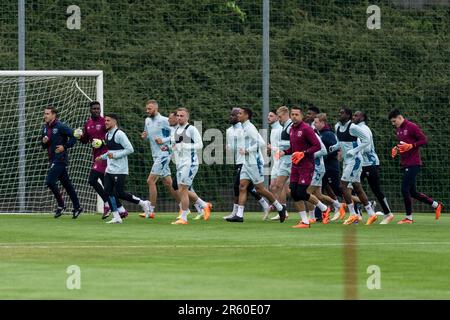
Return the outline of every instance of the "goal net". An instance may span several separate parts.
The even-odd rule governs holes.
[[[90,115],[88,104],[91,100],[99,100],[103,108],[102,71],[0,71],[0,183],[0,213],[18,213],[51,212],[56,208],[56,202],[52,194],[45,184],[46,175],[49,168],[47,152],[41,146],[41,130],[44,123],[43,118],[43,111],[46,106],[51,105],[55,106],[59,112],[59,119],[67,124],[73,129],[81,127]],[[97,211],[99,203],[95,191],[88,185],[88,177],[92,161],[91,146],[78,143],[69,152],[69,174],[82,205],[86,211]],[[71,202],[65,190],[59,185],[68,209],[71,209]]]

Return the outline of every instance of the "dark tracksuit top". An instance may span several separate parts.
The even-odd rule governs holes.
[[[324,144],[327,150],[328,151],[330,146],[334,145],[337,143],[337,139],[335,134],[334,133],[331,129],[329,125],[326,125],[319,133],[322,141]],[[325,167],[327,171],[329,171],[340,172],[340,168],[338,158],[337,160],[337,155],[338,151],[333,151],[335,152],[328,152],[328,154],[324,158]]]
[[[41,141],[44,136],[47,136],[50,140],[46,143],[42,143],[43,149],[47,149],[50,164],[57,163],[62,163],[66,165],[68,164],[69,157],[68,156],[68,150],[75,145],[76,141],[75,137],[73,135],[73,130],[69,126],[62,122],[57,119],[49,124],[45,124],[42,129]],[[59,145],[64,146],[64,151],[60,153],[55,153],[56,147]]]

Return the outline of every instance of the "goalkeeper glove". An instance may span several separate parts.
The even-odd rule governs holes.
[[[399,151],[399,148],[396,146],[392,148],[391,153],[391,157],[394,158],[398,155]]]
[[[304,152],[294,152],[292,155],[292,163],[294,164],[298,164],[304,157]]]
[[[80,139],[83,134],[83,130],[80,128],[78,128],[74,130],[74,134],[73,134],[76,139]]]
[[[413,145],[412,144],[402,143],[396,146],[398,147],[400,153],[403,153],[408,151],[412,149],[413,147]]]
[[[94,138],[92,141],[92,147],[96,149],[100,148],[101,147],[106,144],[104,140],[96,139]]]

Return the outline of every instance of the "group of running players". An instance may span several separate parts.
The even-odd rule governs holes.
[[[362,111],[353,112],[344,106],[338,110],[338,121],[333,130],[329,124],[327,115],[314,106],[308,107],[305,113],[300,107],[281,106],[266,116],[272,130],[267,144],[251,121],[254,112],[249,108],[234,107],[230,114],[230,126],[226,132],[226,149],[232,153],[235,166],[234,203],[232,212],[223,218],[229,222],[244,223],[244,212],[248,192],[257,199],[264,212],[263,220],[268,220],[271,209],[278,213],[270,219],[284,222],[288,216],[286,205],[288,196],[292,199],[301,220],[292,228],[309,228],[311,224],[320,221],[324,224],[342,219],[346,225],[362,222],[361,207],[369,214],[365,225],[371,225],[382,215],[381,225],[390,223],[394,218],[380,184],[380,162],[375,150],[372,131],[367,125],[367,114]],[[179,207],[178,216],[172,224],[187,225],[191,203],[198,210],[194,220],[209,220],[212,204],[201,199],[193,189],[194,178],[199,168],[198,152],[204,146],[198,129],[189,123],[189,111],[185,108],[179,108],[166,117],[160,114],[157,100],[149,100],[146,104],[147,116],[141,138],[149,140],[153,161],[152,169],[147,179],[150,200],[144,200],[124,190],[126,176],[129,172],[127,156],[135,151],[125,132],[118,127],[119,117],[111,112],[102,117],[100,102],[94,101],[89,104],[91,116],[82,127],[74,130],[58,119],[58,112],[52,105],[44,109],[44,126],[42,132],[42,147],[48,151],[50,167],[46,180],[47,185],[53,193],[58,204],[54,217],[59,218],[67,208],[57,186],[58,179],[72,200],[73,206],[72,216],[75,220],[83,211],[67,171],[68,151],[78,140],[82,143],[93,145],[93,162],[88,181],[104,202],[103,220],[112,215],[108,223],[122,223],[128,213],[120,201],[124,200],[139,205],[144,213],[139,215],[144,218],[155,218],[157,203],[157,181],[161,180]],[[427,139],[419,126],[404,118],[398,110],[392,110],[387,118],[397,130],[397,141],[391,152],[392,157],[400,156],[403,173],[402,190],[406,215],[398,224],[409,224],[413,222],[411,197],[429,205],[435,210],[435,218],[439,220],[443,204],[416,190],[416,178],[422,164],[419,148],[427,143]],[[375,201],[369,201],[361,183],[366,178],[383,211],[377,213],[374,209]],[[264,151],[271,159],[270,187],[266,188],[264,182]],[[171,161],[176,163],[176,174],[172,180],[170,165]],[[346,207],[350,215],[345,219]]]

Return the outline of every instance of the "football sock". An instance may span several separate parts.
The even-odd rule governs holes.
[[[259,202],[263,210],[265,211],[269,209],[269,205],[267,201],[263,198],[262,198],[257,202]]]
[[[200,206],[202,207],[200,208],[205,208],[207,205],[208,204],[204,201],[199,197],[198,197],[197,201],[194,203],[197,204]]]
[[[114,219],[119,220],[121,220],[120,216],[118,212],[119,211],[114,211],[112,212],[113,214]]]
[[[365,205],[366,212],[371,216],[375,214],[375,213],[370,203],[366,206]]]
[[[349,211],[351,215],[356,215],[355,208],[354,210],[354,205],[352,202],[351,204],[347,204]]]
[[[189,213],[189,209],[187,210],[183,210],[181,217],[182,220],[183,218],[183,220],[187,221],[187,217]]]
[[[201,205],[197,203],[195,203],[194,206],[196,209],[198,213],[199,214],[203,214],[203,210],[202,212],[203,209]]]
[[[327,206],[320,201],[315,205],[323,212],[327,210]]]
[[[339,201],[335,200],[334,200],[332,204],[334,206],[335,210],[338,210],[340,207],[340,205]]]
[[[281,211],[283,208],[283,207],[276,199],[273,203],[273,204],[277,210],[277,211]]]
[[[301,220],[304,224],[309,224],[309,220],[307,216],[306,211],[303,211],[299,212]]]
[[[239,204],[238,209],[236,215],[239,217],[243,218],[244,214],[244,206],[240,206]]]

